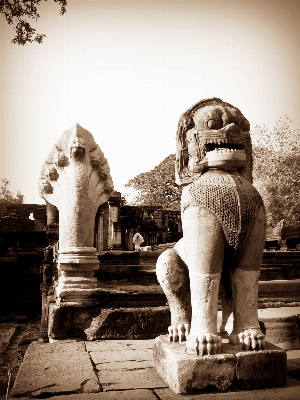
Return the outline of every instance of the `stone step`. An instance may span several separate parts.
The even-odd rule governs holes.
[[[79,337],[86,340],[109,339],[150,339],[167,332],[171,321],[169,308],[166,304],[166,299],[159,285],[141,286],[127,283],[122,286],[106,285],[103,298],[99,298],[95,306],[79,307],[73,307],[63,306],[57,309],[55,302],[50,303],[49,312],[51,316],[51,324],[48,328],[49,337],[54,340],[75,337]],[[270,342],[284,349],[300,349],[299,339],[300,325],[300,302],[291,304],[297,304],[297,307],[265,308],[268,303],[258,304],[258,317],[266,331]],[[283,299],[284,293],[283,288],[277,297],[273,295],[273,299]],[[268,290],[272,292],[272,281],[268,286],[263,288],[267,296]],[[230,332],[232,321],[229,317],[227,331]],[[218,314],[218,326],[221,326],[221,310]],[[286,284],[285,291],[289,290]],[[287,304],[282,301],[282,305]],[[296,284],[293,289],[297,288]]]
[[[276,279],[278,280],[263,280],[259,281],[259,285],[258,294],[259,294],[258,305],[260,307],[271,307],[275,305],[271,303],[278,303],[279,306],[283,306],[285,304],[300,303],[300,279],[287,280],[281,279],[282,280]],[[154,285],[159,285],[157,280],[156,273],[155,269],[140,270],[138,274],[137,281],[141,284],[153,286]]]
[[[300,278],[300,251],[264,251],[263,256],[261,268],[261,280],[282,279],[280,278],[289,279],[293,279]],[[161,252],[148,252],[140,252],[140,270],[155,270],[156,263],[157,259]]]
[[[152,269],[139,269],[137,281],[143,284],[158,284],[157,278],[156,275],[156,269]]]
[[[283,279],[282,271],[281,267],[278,267],[269,266],[262,268],[260,272],[260,280],[266,281],[270,280]]]
[[[131,308],[163,306],[167,304],[167,300],[161,287],[157,281],[156,276],[152,271],[144,271],[144,279],[148,281],[143,285],[137,277],[134,281],[123,280],[109,281],[100,283],[101,292],[96,300],[99,307],[106,308],[112,308],[127,307]],[[295,280],[285,280],[259,281],[259,291],[258,308],[277,307],[281,307],[287,304],[296,306],[300,305],[300,279]]]
[[[289,304],[296,303],[300,304],[300,279],[296,279],[292,280],[281,280],[263,281],[259,281],[258,294],[259,297],[258,302],[259,307],[264,304],[268,307],[272,307],[272,303],[283,303],[280,305]]]

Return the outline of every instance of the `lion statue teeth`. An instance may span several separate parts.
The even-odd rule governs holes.
[[[157,262],[157,277],[169,302],[171,314],[171,325],[168,330],[169,340],[176,342],[186,342],[187,352],[201,356],[220,353],[222,342],[221,334],[226,334],[225,328],[229,315],[233,312],[234,320],[233,329],[228,337],[231,344],[240,346],[243,350],[258,350],[264,348],[264,335],[260,329],[257,313],[258,284],[265,237],[266,223],[265,210],[261,197],[252,184],[252,151],[250,133],[250,125],[239,109],[217,98],[204,99],[191,107],[180,117],[176,138],[176,161],[175,172],[177,185],[182,186],[181,208],[183,232],[183,237],[174,247],[163,252]],[[217,324],[218,302],[219,292],[222,304],[222,323],[219,334]]]

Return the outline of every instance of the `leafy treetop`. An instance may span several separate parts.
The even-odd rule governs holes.
[[[285,115],[278,120],[272,130],[266,125],[256,125],[251,133],[253,149],[254,166],[253,170],[254,184],[262,196],[266,208],[268,223],[274,226],[284,218],[287,224],[300,223],[300,168],[300,143],[299,130],[291,130],[290,126],[291,120]],[[181,189],[175,184],[174,173],[175,154],[171,154],[152,170],[138,175],[129,181],[125,186],[134,190],[137,194],[130,204],[135,205],[154,205],[172,209],[180,210]]]
[[[24,201],[24,195],[23,195],[18,191],[16,194],[12,193],[9,189],[10,181],[4,178],[5,179],[0,179],[2,180],[0,192],[0,204],[5,204],[9,203],[22,204]]]
[[[5,17],[8,24],[13,25],[16,35],[13,39],[11,43],[22,45],[33,42],[42,43],[43,39],[46,35],[44,34],[36,33],[36,29],[32,28],[28,20],[29,19],[37,21],[40,16],[38,13],[37,7],[39,6],[42,0],[0,0],[0,13],[4,14]],[[62,15],[66,13],[67,0],[54,0],[54,2],[59,3],[60,7],[60,14]]]
[[[293,131],[290,127],[291,121],[287,115],[283,115],[271,130],[265,125],[260,126],[256,125],[251,133],[253,142],[254,168],[253,172],[254,184],[257,188],[262,196],[266,207],[268,223],[273,226],[283,219],[288,224],[299,223],[300,219],[300,204],[299,200],[300,190],[299,182],[300,178],[300,154],[299,129]]]
[[[160,206],[163,208],[167,208],[175,210],[180,210],[180,202],[181,190],[175,182],[175,177],[174,173],[175,169],[175,154],[172,154],[167,157],[157,166],[153,170],[146,172],[140,174],[128,181],[125,187],[130,188],[137,192],[137,194],[134,199],[129,202],[133,205],[149,205]]]

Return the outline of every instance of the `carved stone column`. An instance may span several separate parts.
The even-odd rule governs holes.
[[[102,208],[99,212],[98,217],[98,227],[97,242],[98,250],[99,252],[104,250],[103,230],[104,222],[104,211]]]
[[[77,124],[63,133],[51,151],[42,168],[40,179],[40,196],[59,210],[59,236],[58,277],[55,288],[57,306],[61,303],[80,306],[90,304],[97,289],[97,280],[93,276],[95,270],[99,268],[99,263],[96,253],[97,249],[93,247],[94,239],[95,218],[98,206],[107,201],[113,189],[108,163],[103,153],[95,142],[92,134]]]

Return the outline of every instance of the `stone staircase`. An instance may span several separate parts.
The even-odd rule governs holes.
[[[300,251],[294,251],[264,251],[261,269],[261,280],[282,279],[300,279]]]
[[[130,304],[134,307],[134,301],[130,301],[129,297],[135,293],[135,298],[140,297],[137,306],[161,306],[166,304],[166,300],[156,277],[156,260],[163,250],[158,250],[154,251],[129,252],[119,251],[114,251],[106,252],[99,256],[100,264],[100,268],[96,275],[103,285],[110,290],[116,289],[124,291],[124,297],[115,293],[107,297],[107,302],[112,303],[112,299],[115,298],[115,304]],[[259,286],[259,295],[258,308],[289,306],[295,306],[300,305],[300,251],[265,251],[263,256]]]
[[[81,308],[61,307],[58,318],[58,325],[51,328],[52,339],[60,339],[74,337],[81,337],[88,340],[107,339],[148,339],[166,333],[170,322],[170,314],[166,298],[156,278],[155,268],[156,260],[162,251],[136,252],[125,252],[121,250],[113,250],[99,255],[100,267],[96,275],[99,281],[100,294],[95,300],[95,306]],[[300,256],[300,252],[296,254],[285,254],[289,256],[285,261],[283,255],[267,254],[264,259],[262,269],[266,279],[259,282],[259,292],[258,307],[260,311],[272,309],[276,310],[283,309],[288,310],[287,315],[277,320],[265,320],[267,330],[274,333],[274,342],[282,336],[292,338],[288,345],[294,348],[300,348],[299,340],[300,320],[300,279],[282,279],[282,269],[297,265]],[[281,260],[280,264],[272,265],[272,261]],[[221,310],[221,305],[219,301],[219,310]],[[294,310],[298,310],[294,316]],[[272,279],[275,275],[277,279]]]
[[[263,256],[260,279],[261,281],[293,279],[300,279],[300,251],[264,251]],[[150,284],[156,283],[156,273],[155,271],[157,258],[163,252],[161,251],[140,252],[140,258],[138,275],[141,283]]]
[[[148,252],[144,251],[140,252],[140,264],[139,268],[138,279],[139,283],[146,285],[156,285],[158,284],[156,276],[156,265],[157,259],[159,256],[163,251],[164,250],[160,250],[156,251],[150,251]]]

